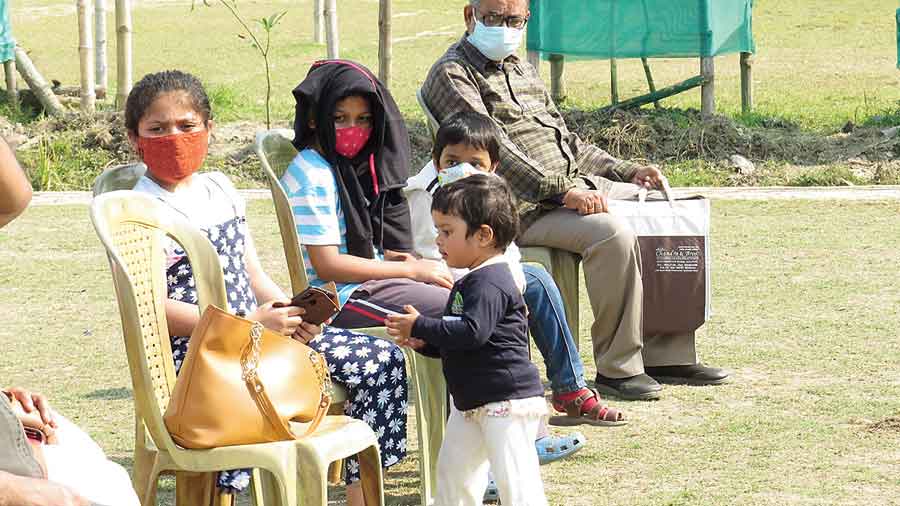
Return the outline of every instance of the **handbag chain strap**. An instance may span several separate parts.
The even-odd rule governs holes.
[[[258,322],[253,322],[250,332],[250,346],[245,349],[241,356],[242,378],[245,382],[252,382],[255,386],[256,391],[259,392],[262,388],[262,384],[257,379],[260,354],[261,340],[264,326]]]
[[[320,403],[320,407],[327,408],[330,403],[333,396],[333,387],[330,376],[330,373],[321,354],[317,353],[315,350],[310,349],[309,358],[316,372],[320,385],[322,385],[322,393]]]

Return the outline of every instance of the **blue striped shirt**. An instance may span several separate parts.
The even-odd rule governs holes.
[[[305,267],[309,282],[313,286],[320,286],[328,282],[319,278],[310,261],[306,245],[323,246],[338,246],[339,254],[348,254],[346,239],[346,224],[337,190],[335,176],[328,162],[312,149],[305,149],[296,156],[283,175],[280,182],[286,193],[291,206],[304,258]],[[360,283],[336,283],[341,304],[345,303],[351,293],[359,287]]]

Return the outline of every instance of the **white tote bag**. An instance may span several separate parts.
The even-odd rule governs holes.
[[[664,192],[669,200],[646,200],[647,192],[642,190],[637,201],[610,200],[608,212],[629,224],[638,237],[641,251],[643,290],[644,337],[680,335],[694,332],[707,321],[711,313],[711,284],[710,279],[711,263],[709,237],[710,227],[710,201],[700,196],[673,200],[669,185],[664,183]]]

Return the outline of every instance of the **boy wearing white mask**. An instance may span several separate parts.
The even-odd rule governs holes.
[[[596,392],[588,388],[583,373],[583,366],[566,320],[565,311],[558,288],[550,275],[540,267],[522,264],[519,249],[513,241],[505,250],[504,256],[517,286],[523,294],[529,313],[528,318],[531,334],[545,361],[548,378],[551,384],[553,407],[561,414],[550,419],[553,424],[571,426],[585,424],[600,426],[625,425],[623,414],[618,410],[604,405]],[[473,174],[486,173],[493,174],[499,163],[499,146],[496,127],[488,117],[478,113],[464,112],[448,118],[437,132],[431,160],[418,174],[409,178],[404,192],[409,204],[414,253],[421,258],[443,261],[436,243],[438,232],[433,223],[430,211],[434,193],[441,187]],[[543,463],[567,456],[581,447],[586,439],[579,432],[569,436],[550,436],[543,429],[535,445]],[[466,269],[450,269],[455,281],[468,273]],[[563,447],[569,451],[552,451]]]

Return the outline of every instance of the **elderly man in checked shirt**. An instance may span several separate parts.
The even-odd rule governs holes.
[[[595,319],[591,331],[599,391],[626,399],[644,400],[659,398],[660,382],[707,385],[727,382],[727,371],[702,365],[697,360],[694,334],[675,336],[642,336],[642,283],[638,240],[626,224],[608,213],[607,202],[611,199],[635,199],[641,186],[660,188],[664,177],[658,168],[617,159],[594,145],[587,144],[569,130],[535,69],[515,56],[530,14],[527,0],[470,0],[463,10],[467,33],[433,65],[421,90],[426,103],[439,122],[460,111],[475,111],[490,116],[501,129],[501,157],[497,173],[506,179],[519,199],[523,231],[517,241],[521,246],[545,246],[574,252],[582,256],[589,297]]]

